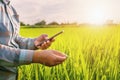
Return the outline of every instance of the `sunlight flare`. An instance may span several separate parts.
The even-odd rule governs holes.
[[[90,11],[89,12],[88,17],[89,23],[94,24],[98,24],[99,25],[104,24],[105,17],[105,13],[103,12],[106,12],[102,9],[96,8]]]

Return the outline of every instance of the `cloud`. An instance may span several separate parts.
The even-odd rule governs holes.
[[[20,19],[25,22],[28,23],[35,22],[39,20],[40,19],[46,19],[56,16],[54,15],[58,15],[62,13],[60,12],[64,12],[65,7],[67,3],[67,0],[66,1],[64,0],[40,0],[36,1],[32,0],[26,0],[22,1],[18,0],[12,0],[12,2],[11,2],[17,10],[20,15]],[[47,21],[49,21],[48,19]]]
[[[93,16],[96,8],[96,10],[100,9],[104,9],[100,11],[104,11],[105,15],[104,13],[105,19],[112,19],[119,20],[120,16],[119,13],[120,15],[119,6],[120,8],[119,2],[120,4],[120,0],[90,0],[92,1],[88,0],[23,0],[25,1],[17,0],[11,0],[12,3],[20,15],[20,20],[24,21],[26,23],[34,23],[40,20],[44,20],[43,19],[47,21],[48,22],[54,21],[63,22],[71,22],[69,21],[73,22],[71,21],[75,22],[73,21],[84,22],[88,20],[89,18],[89,21],[92,14]]]

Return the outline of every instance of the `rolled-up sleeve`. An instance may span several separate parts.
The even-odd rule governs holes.
[[[0,65],[3,66],[9,66],[7,67],[11,66],[9,67],[22,65],[26,64],[30,64],[32,62],[32,58],[34,53],[34,51],[30,50],[19,49],[13,48],[3,45],[0,44]]]
[[[33,50],[26,50],[22,49],[24,50],[20,50],[20,54],[19,61],[20,64],[28,64],[32,62],[32,60],[34,52]]]
[[[19,46],[21,50],[22,49],[37,50],[35,49],[38,49],[34,46],[34,42],[35,38],[31,39],[33,38],[24,38],[20,36],[17,36],[15,39],[15,40]]]
[[[34,52],[32,49],[34,48],[34,39],[24,38],[17,36],[17,32],[18,34],[17,30],[19,30],[19,28],[18,26],[12,24],[13,22],[11,21],[13,20],[8,17],[6,12],[5,11],[4,5],[0,2],[0,66],[10,67],[14,67],[16,66],[28,64],[32,63],[32,59]],[[3,34],[5,33],[9,33],[7,35]],[[10,9],[7,10],[9,10],[11,9],[8,7],[6,7]],[[12,15],[11,17],[13,17]],[[18,29],[16,29],[17,27]],[[19,44],[19,48],[18,46]],[[12,9],[11,10],[12,12]],[[28,50],[25,50],[26,49]]]

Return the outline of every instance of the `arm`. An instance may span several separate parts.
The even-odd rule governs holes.
[[[15,39],[16,43],[18,44],[20,49],[26,49],[33,50],[37,49],[34,45],[34,43],[35,39],[29,38],[24,38],[18,35]]]
[[[33,39],[29,38],[25,38],[18,36],[17,36],[15,40],[21,49],[27,49],[31,50],[42,49],[43,50],[48,48],[48,46],[49,48],[52,43],[52,41],[53,43],[55,39],[54,38],[50,40],[48,40],[48,35],[44,34],[42,34],[42,35],[38,37]],[[46,42],[44,42],[41,46],[37,46],[39,43],[45,41],[46,40]]]
[[[32,62],[32,58],[34,53],[34,51],[30,50],[26,50],[13,48],[0,44],[0,65],[3,66],[16,66],[21,65],[28,64]]]
[[[43,34],[42,35],[38,37],[33,39],[29,38],[24,38],[19,36],[19,33],[18,33],[15,39],[16,43],[18,44],[20,49],[27,49],[31,50],[42,49],[47,49],[51,44],[54,40],[54,38],[53,38],[50,40],[48,40],[48,36],[49,35]],[[38,44],[40,44],[42,42],[45,41],[47,42],[42,43],[39,47]],[[13,8],[14,12],[17,12],[14,10]],[[19,32],[19,31],[18,30],[18,32]]]
[[[5,17],[5,15],[3,5],[4,4],[0,3],[0,66],[18,66],[19,65],[31,63],[34,51],[29,50],[25,50],[21,49],[12,48],[6,45],[8,43],[7,39],[9,39],[9,35],[11,34],[6,34],[10,32],[8,31],[4,21]]]
[[[15,66],[24,65],[32,63],[38,63],[48,66],[54,66],[60,64],[64,61],[66,60],[67,56],[63,54],[60,52],[53,50],[44,50],[40,51],[26,50],[13,48],[3,45],[0,44],[0,66],[15,67]]]
[[[14,66],[23,65],[31,63],[39,63],[44,64],[48,66],[51,66],[59,64],[63,62],[66,58],[66,56],[61,54],[60,52],[53,50],[46,50],[40,51],[26,50],[23,49],[33,49],[35,48],[34,46],[34,42],[37,45],[42,39],[46,39],[45,38],[39,37],[35,39],[24,38],[17,36],[15,39],[18,44],[19,42],[19,47],[20,45],[21,49],[9,47],[10,46],[4,45],[7,44],[3,41],[7,41],[6,39],[8,38],[4,36],[0,36],[0,66],[13,67]],[[1,15],[3,10],[2,9],[0,6],[0,31],[2,32],[6,32],[6,29],[5,25],[3,25],[3,21],[4,21],[2,17],[4,16]],[[49,40],[48,42],[43,43],[42,46],[43,48],[41,49],[43,49],[47,48],[50,44]],[[1,39],[3,38],[6,40]],[[7,35],[8,37],[10,36],[8,35]],[[5,28],[5,31],[2,30],[4,30]],[[47,47],[46,45],[47,43]]]

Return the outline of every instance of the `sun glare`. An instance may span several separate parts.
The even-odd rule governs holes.
[[[92,24],[96,24],[100,25],[104,24],[104,15],[105,17],[104,11],[99,9],[94,9],[96,10],[92,10],[88,15],[89,15],[88,18],[90,23]]]

